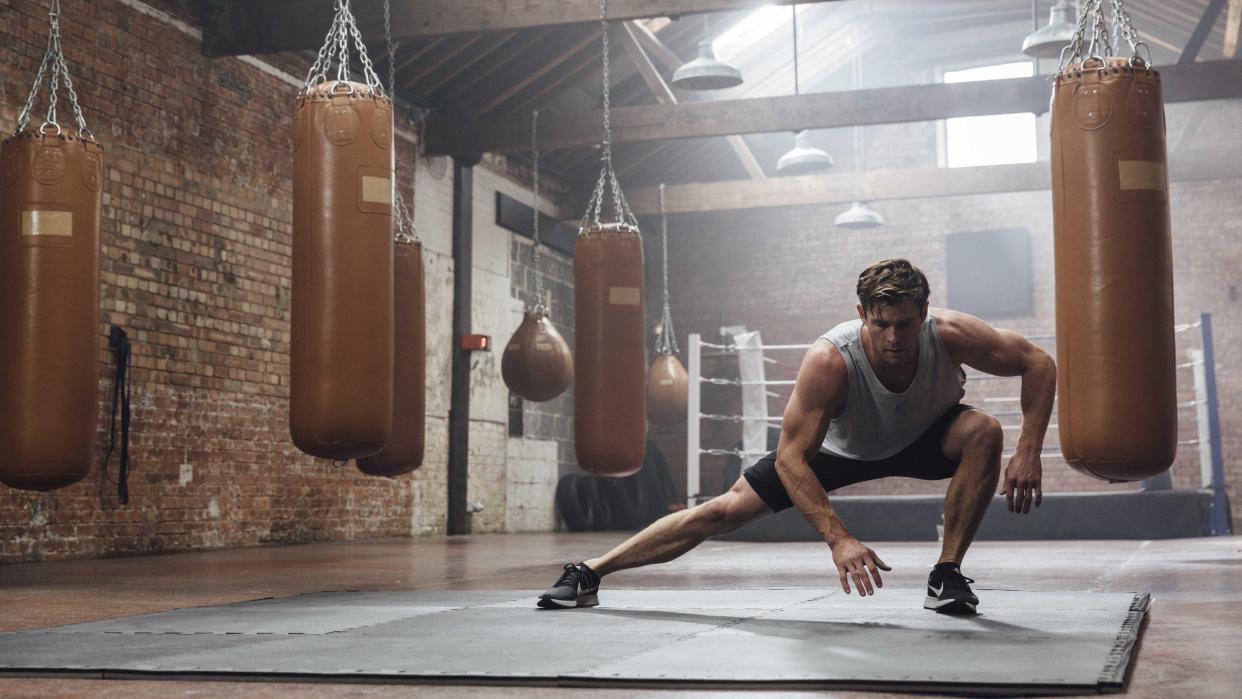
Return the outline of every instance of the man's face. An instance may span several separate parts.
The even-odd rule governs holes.
[[[927,304],[923,304],[921,308],[911,300],[906,300],[897,304],[878,306],[868,311],[860,304],[856,307],[870,337],[873,351],[878,361],[887,366],[894,367],[904,365],[917,359],[919,348],[920,328],[926,316]]]

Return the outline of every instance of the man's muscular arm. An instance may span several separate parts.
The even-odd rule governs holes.
[[[959,362],[993,375],[1022,377],[1021,398],[1023,422],[1015,453],[1006,470],[1001,492],[1005,496],[1009,512],[1028,513],[1032,502],[1038,507],[1042,500],[1042,466],[1040,457],[1055,395],[1057,376],[1055,361],[1046,353],[1017,332],[996,329],[974,316],[946,310],[937,312],[941,336],[952,357]]]
[[[871,550],[856,540],[847,530],[831,506],[827,495],[808,463],[822,444],[830,422],[843,408],[847,397],[848,375],[844,359],[838,350],[825,340],[819,340],[805,355],[790,399],[785,410],[777,453],[776,470],[793,503],[831,548],[844,592],[850,593],[849,579],[853,579],[861,595],[874,594],[871,577],[877,586],[882,586],[879,570],[890,570]]]

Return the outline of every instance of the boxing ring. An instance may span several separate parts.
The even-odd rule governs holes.
[[[1027,537],[996,516],[1006,508],[993,506],[980,531],[980,538],[1161,538],[1230,534],[1232,527],[1226,493],[1217,400],[1211,314],[1203,313],[1196,321],[1173,326],[1181,358],[1177,366],[1179,433],[1177,457],[1169,470],[1138,485],[1138,491],[1101,490],[1045,493],[1041,512],[1032,511],[1032,521],[1061,519],[1062,526],[1031,528]],[[692,506],[712,496],[703,492],[701,473],[703,457],[733,456],[741,460],[742,469],[768,452],[768,429],[780,427],[781,417],[769,411],[769,398],[783,406],[793,388],[798,360],[810,344],[763,344],[759,333],[741,331],[722,344],[705,341],[699,333],[690,334],[687,349],[688,387],[686,473],[687,506]],[[877,521],[871,538],[894,540],[935,537],[935,529],[918,527],[913,538],[906,530],[911,521],[935,517],[942,498],[938,495],[847,496],[833,497],[834,508],[874,513]],[[1000,421],[1006,437],[1005,457],[1012,455],[1021,424],[1020,377],[1000,377],[967,370],[965,402],[981,408]],[[736,387],[742,393],[740,415],[703,411],[706,386]],[[740,447],[703,446],[703,423],[733,423],[741,429]],[[1042,457],[1046,468],[1069,468],[1060,453],[1055,403]],[[737,378],[704,375],[704,358],[710,356],[717,359],[737,357]],[[1180,464],[1179,477],[1190,460],[1197,461],[1199,474],[1189,486],[1174,490],[1172,473]],[[786,522],[784,528],[757,523],[749,529],[782,530],[782,541],[797,529],[803,539],[811,529]],[[1055,335],[1033,335],[1027,337],[1055,357]],[[1139,518],[1134,500],[1140,495],[1144,507],[1156,507],[1157,516]],[[905,508],[918,514],[899,517],[908,524],[890,521],[887,527],[879,522]],[[1099,507],[1098,516],[1064,518],[1066,512],[1082,512],[1085,507]],[[771,366],[784,371],[788,378],[768,378]],[[1084,536],[1074,535],[1076,526]],[[1193,456],[1182,452],[1193,448]],[[735,537],[747,538],[745,531]]]

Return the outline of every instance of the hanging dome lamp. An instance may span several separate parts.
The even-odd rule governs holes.
[[[704,14],[704,38],[699,47],[698,57],[680,66],[673,74],[671,85],[679,89],[702,91],[726,89],[741,85],[744,81],[741,72],[737,67],[717,59],[714,52],[708,29],[708,17]]]
[[[811,174],[829,169],[833,166],[833,158],[826,152],[811,145],[809,132],[805,129],[794,133],[794,147],[780,158],[777,167],[778,172],[783,175],[800,175]],[[800,95],[798,56],[797,4],[791,6],[793,21],[793,38],[795,95]]]
[[[1036,58],[1059,58],[1064,48],[1071,42],[1076,30],[1075,17],[1076,13],[1072,3],[1067,0],[1058,0],[1051,8],[1049,25],[1034,31],[1025,38],[1021,49],[1023,54]]]

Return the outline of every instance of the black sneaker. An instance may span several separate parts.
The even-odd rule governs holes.
[[[954,563],[938,564],[929,575],[927,596],[923,607],[945,614],[975,614],[979,600],[969,586],[974,580],[963,576],[958,565]]]
[[[545,591],[537,603],[540,608],[553,609],[597,606],[600,577],[583,563],[565,565],[563,573],[553,585]]]

